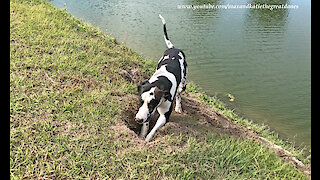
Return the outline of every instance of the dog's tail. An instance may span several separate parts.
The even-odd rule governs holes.
[[[166,23],[164,18],[159,14],[160,19],[162,20],[164,33],[164,39],[168,48],[174,48],[173,44],[171,42],[168,37],[166,29]]]

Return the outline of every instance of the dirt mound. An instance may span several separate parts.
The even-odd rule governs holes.
[[[233,122],[227,118],[222,114],[216,111],[212,108],[200,102],[197,94],[191,93],[184,93],[182,97],[182,103],[183,113],[179,114],[173,111],[168,123],[158,132],[159,136],[163,135],[171,129],[174,129],[174,132],[178,134],[182,133],[187,134],[199,132],[200,128],[201,130],[206,129],[207,131],[211,131],[230,134],[230,135],[245,138],[247,138],[262,144],[267,148],[272,150],[279,156],[288,162],[292,163],[295,167],[302,170],[305,174],[310,175],[311,171],[310,167],[306,166],[288,151],[268,140],[262,137],[254,131]],[[121,102],[122,101],[126,102],[122,113],[122,118],[127,127],[138,135],[141,129],[141,125],[137,124],[134,119],[139,107],[139,101],[137,95],[128,95],[121,98]],[[154,114],[156,115],[150,120],[150,131],[154,125],[158,117],[158,114]]]
[[[158,133],[160,135],[165,133],[171,129],[174,129],[174,132],[178,134],[182,133],[185,134],[196,133],[200,130],[206,129],[207,131],[224,133],[239,137],[246,138],[261,143],[267,148],[272,150],[279,156],[288,162],[292,163],[297,168],[301,170],[306,174],[310,176],[311,175],[311,171],[310,167],[306,166],[288,151],[268,140],[262,137],[256,132],[233,122],[222,114],[216,111],[212,108],[200,102],[199,97],[198,99],[199,94],[193,93],[183,93],[182,102],[183,113],[179,114],[173,111],[168,122]],[[120,98],[120,101],[125,102],[122,111],[122,119],[127,127],[138,135],[140,132],[142,125],[137,124],[134,119],[139,107],[139,100],[137,95],[128,95]],[[147,78],[145,76],[135,69],[131,69],[122,71],[122,77],[129,82],[136,84]],[[156,113],[150,121],[150,125],[149,132],[155,124],[159,115]]]

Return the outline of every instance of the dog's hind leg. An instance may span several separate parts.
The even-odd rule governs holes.
[[[181,98],[181,93],[178,92],[176,96],[176,97],[175,111],[178,113],[182,113]]]
[[[181,81],[177,90],[176,98],[175,111],[178,113],[182,113],[183,111],[182,112],[181,99],[181,93],[185,90],[186,84],[186,82],[185,81]]]

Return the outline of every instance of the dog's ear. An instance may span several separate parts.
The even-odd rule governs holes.
[[[143,94],[142,93],[146,87],[146,86],[150,84],[148,81],[149,80],[147,80],[143,81],[139,86],[138,84],[138,89],[137,89],[139,94]]]
[[[142,86],[140,85],[138,85],[137,89],[139,94],[141,94],[142,90]]]

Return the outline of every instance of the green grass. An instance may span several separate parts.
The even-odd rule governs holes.
[[[266,149],[261,145],[252,141],[206,131],[200,131],[188,134],[178,133],[168,124],[169,130],[162,135],[156,136],[154,141],[147,144],[140,140],[124,125],[122,111],[126,102],[124,97],[131,94],[136,94],[136,85],[123,77],[123,71],[138,70],[143,76],[137,76],[137,81],[141,81],[155,70],[155,63],[142,57],[91,25],[86,24],[67,13],[54,7],[50,3],[40,0],[25,1],[21,0],[10,0],[10,173],[11,179],[36,179],[40,178],[57,179],[81,179],[85,178],[102,179],[229,179],[309,179],[305,175],[290,164],[283,161],[272,152]]]

